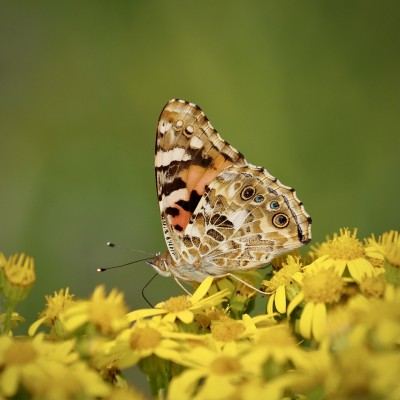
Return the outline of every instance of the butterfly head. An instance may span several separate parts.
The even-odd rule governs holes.
[[[159,254],[155,257],[146,261],[147,264],[153,267],[154,270],[161,275],[166,277],[171,276],[170,267],[172,264],[173,266],[173,261],[169,252],[165,252],[167,253]]]

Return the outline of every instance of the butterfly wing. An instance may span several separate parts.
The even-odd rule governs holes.
[[[221,275],[238,270],[252,270],[266,264],[276,257],[303,245],[311,240],[311,219],[298,199],[293,189],[283,185],[263,168],[247,164],[243,166],[233,165],[221,172],[208,187],[190,220],[182,241],[181,252],[186,263],[190,265],[200,259],[202,263],[197,263],[197,269],[203,270],[203,275]]]
[[[197,105],[181,100],[174,99],[169,101],[162,111],[158,121],[155,154],[155,164],[157,191],[165,239],[170,253],[175,262],[179,263],[181,242],[185,230],[191,217],[206,189],[219,173],[232,165],[245,165],[244,156],[222,139],[210,123],[204,113]]]

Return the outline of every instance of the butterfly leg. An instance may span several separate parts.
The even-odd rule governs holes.
[[[229,273],[222,275],[218,276],[214,276],[215,279],[218,279],[226,277],[230,277],[238,281],[248,287],[264,296],[266,295],[266,293],[256,288],[247,282],[235,275],[231,273]]]
[[[176,282],[183,290],[185,292],[190,296],[192,296],[192,293],[191,293],[185,288],[177,277],[173,276],[173,277]]]

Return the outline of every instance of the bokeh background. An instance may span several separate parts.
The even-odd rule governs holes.
[[[141,257],[131,253],[106,247],[104,242],[111,240],[132,248],[153,252],[165,250],[155,192],[153,157],[156,123],[161,109],[170,98],[182,98],[199,104],[222,136],[242,152],[251,163],[264,166],[284,183],[294,187],[314,221],[313,230],[314,243],[343,227],[358,227],[360,237],[400,227],[399,200],[400,32],[399,3],[395,1],[309,2],[287,1],[142,1],[108,2],[2,1],[0,8],[0,249],[6,254],[23,251],[35,257],[38,280],[27,303],[17,309],[32,323],[44,303],[44,295],[67,286],[78,296],[88,296],[97,284],[104,283],[109,290],[115,287],[125,292],[128,304],[133,308],[146,307],[140,291],[154,273],[144,262],[100,275],[94,271],[98,266],[115,265]],[[147,296],[153,303],[182,292],[171,279],[158,277],[147,290]]]

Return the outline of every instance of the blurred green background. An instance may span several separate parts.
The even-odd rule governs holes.
[[[140,291],[154,273],[145,263],[102,274],[94,272],[97,266],[114,265],[135,259],[136,255],[106,247],[104,242],[111,240],[133,248],[155,252],[165,249],[155,191],[153,156],[156,123],[161,109],[170,98],[182,98],[199,104],[222,136],[242,152],[252,164],[263,165],[285,184],[295,187],[313,221],[314,243],[343,227],[358,227],[360,237],[400,227],[399,188],[400,3],[396,1],[309,2],[287,1],[117,1],[54,2],[2,1],[0,7],[0,248],[6,255],[23,250],[36,258],[37,282],[28,301],[17,309],[31,322],[44,304],[44,295],[67,286],[78,296],[88,296],[99,283],[123,290],[131,308],[146,307]],[[159,277],[148,287],[147,296],[153,303],[182,292],[171,279]]]

